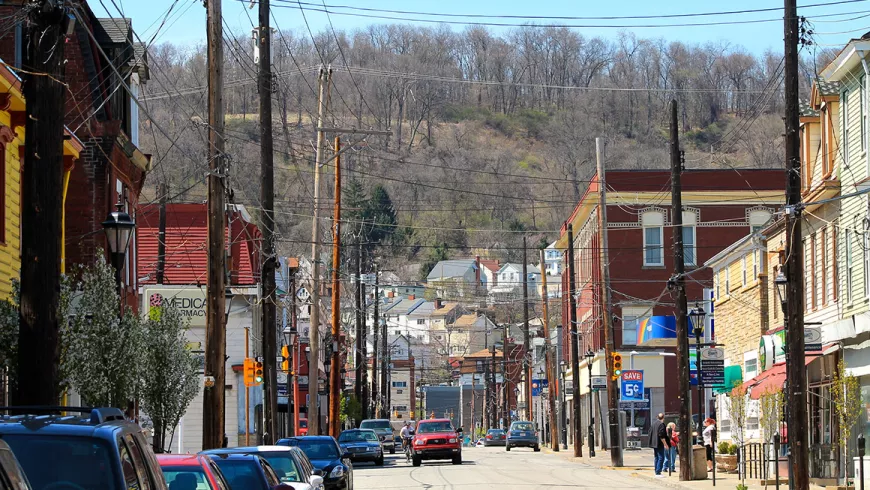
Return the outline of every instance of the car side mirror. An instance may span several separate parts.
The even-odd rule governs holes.
[[[341,455],[341,459],[347,459],[351,458],[351,456],[350,452],[345,452]]]
[[[314,476],[321,476],[323,475],[323,471],[319,469],[313,469],[313,472],[312,472]]]
[[[318,475],[312,475],[309,479],[309,483],[312,488],[318,488],[323,484],[323,480],[322,476]],[[320,471],[318,470],[314,470],[318,472]]]

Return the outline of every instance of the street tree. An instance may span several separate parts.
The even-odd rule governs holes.
[[[147,318],[144,322],[144,334],[147,341],[144,345],[143,360],[148,369],[143,372],[140,395],[140,407],[150,418],[153,424],[153,448],[156,453],[163,453],[169,448],[179,421],[198,391],[198,379],[199,360],[188,347],[186,337],[187,323],[183,319],[178,309],[172,306],[151,307]]]
[[[745,438],[745,430],[747,419],[747,396],[746,389],[741,385],[732,389],[728,402],[728,411],[730,420],[731,432],[731,436],[738,448],[738,453],[742,449]],[[742,482],[745,478],[745,474],[741,471],[740,476]]]
[[[144,336],[142,322],[129,307],[121,309],[113,271],[100,250],[97,254],[99,258],[93,266],[81,268],[74,276],[79,277],[73,295],[77,303],[76,312],[62,328],[63,356],[62,370],[70,384],[81,396],[85,404],[93,406],[108,406],[126,409],[129,401],[135,399],[140,388],[140,374],[144,368],[143,359]]]
[[[830,389],[830,394],[834,409],[838,420],[840,457],[843,458],[843,476],[848,486],[848,464],[849,458],[848,443],[862,410],[860,384],[858,378],[847,373],[844,360],[841,358],[834,373]]]
[[[778,431],[782,418],[784,397],[782,391],[773,389],[769,389],[760,396],[760,405],[761,419],[760,424],[763,431],[763,437],[768,443],[772,443],[773,437]]]

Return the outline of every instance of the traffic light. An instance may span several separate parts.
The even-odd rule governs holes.
[[[254,362],[254,385],[258,385],[262,384],[264,380],[263,369],[263,363],[258,360]]]
[[[255,385],[254,374],[254,359],[250,358],[245,358],[243,365],[243,374],[244,384],[247,388]]]
[[[622,357],[620,353],[615,352],[611,353],[612,365],[611,380],[617,380],[620,378],[622,371]]]
[[[281,367],[282,371],[290,373],[290,354],[289,347],[285,345],[282,348],[281,354],[282,356],[282,363]]]

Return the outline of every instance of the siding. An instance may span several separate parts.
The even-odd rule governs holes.
[[[12,282],[20,277],[21,262],[20,235],[21,216],[20,181],[21,170],[18,147],[24,144],[22,136],[18,136],[5,146],[5,190],[4,212],[5,216],[5,243],[0,244],[0,299],[10,299],[12,292]],[[0,124],[11,126],[10,115],[8,111],[1,111],[0,116]],[[18,134],[23,135],[23,128]]]

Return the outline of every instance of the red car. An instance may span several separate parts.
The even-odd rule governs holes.
[[[308,435],[308,420],[304,418],[300,418],[299,421],[298,434],[296,434],[300,436],[304,436]]]
[[[205,486],[214,490],[220,490],[230,488],[223,475],[210,456],[199,454],[165,454],[156,456],[164,475],[165,479],[170,490],[193,490]]]
[[[452,460],[453,464],[462,464],[461,447],[461,438],[453,427],[450,419],[428,419],[419,421],[412,441],[411,454],[413,466],[419,466],[423,460]]]

